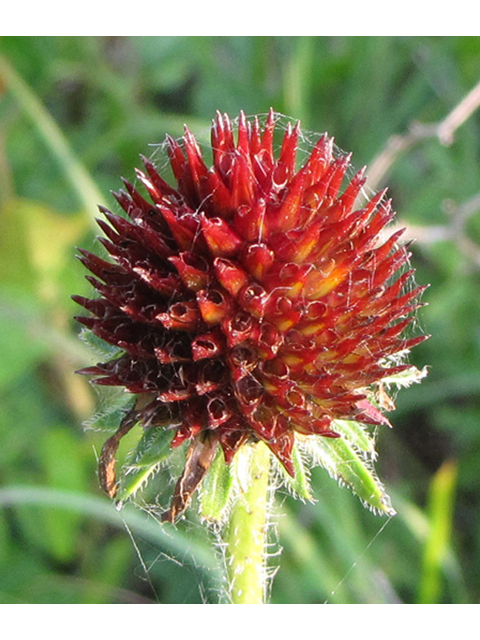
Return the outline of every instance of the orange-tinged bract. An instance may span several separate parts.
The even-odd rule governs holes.
[[[145,170],[136,173],[150,199],[146,199],[129,182],[116,198],[128,217],[121,217],[101,207],[107,221],[98,221],[106,237],[100,240],[114,261],[107,261],[82,249],[80,260],[95,276],[87,277],[100,296],[94,299],[73,296],[91,315],[77,318],[103,340],[122,349],[121,356],[81,371],[95,377],[96,384],[120,386],[138,397],[135,406],[104,447],[99,470],[104,489],[115,496],[114,456],[120,439],[137,421],[147,428],[174,428],[173,447],[190,440],[185,471],[178,483],[166,520],[174,520],[185,508],[220,444],[228,464],[243,443],[260,439],[266,443],[292,476],[294,472],[291,456],[295,435],[337,437],[333,420],[340,419],[376,425],[389,424],[368,393],[377,383],[408,368],[391,357],[420,343],[425,337],[404,338],[423,288],[411,286],[412,270],[407,270],[408,248],[397,244],[401,233],[384,234],[394,215],[382,192],[356,209],[365,180],[361,170],[344,186],[351,157],[334,156],[332,139],[322,135],[301,168],[296,167],[300,125],[286,127],[278,154],[274,152],[275,114],[271,111],[264,125],[241,114],[235,127],[227,115],[217,114],[212,127],[213,164],[209,168],[193,135],[186,129],[182,140],[167,139],[170,162],[177,186],[166,183],[149,160],[143,159]]]

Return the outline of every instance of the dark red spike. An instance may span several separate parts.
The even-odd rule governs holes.
[[[213,257],[233,257],[239,252],[244,243],[242,239],[233,231],[231,226],[226,221],[219,217],[212,218],[208,218],[202,213],[200,217],[202,232]]]
[[[402,350],[409,350],[429,339],[432,336],[427,334],[427,335],[418,336],[414,338],[408,339],[402,342]]]
[[[176,140],[167,134],[166,138],[167,140],[167,144],[168,152],[172,169],[177,182],[180,182],[184,177],[187,167],[187,162],[180,146]]]
[[[289,123],[285,132],[277,166],[282,169],[281,173],[289,180],[292,178],[296,171],[296,156],[299,132],[301,123],[297,122],[294,127]],[[280,176],[280,172],[275,171],[276,176],[275,176],[274,181],[278,184],[282,184],[282,179]]]
[[[152,190],[155,195],[155,199],[160,199],[164,197],[172,197],[179,198],[178,192],[165,181],[158,173],[152,161],[151,161],[141,154],[141,159],[149,176]]]
[[[299,171],[307,176],[307,186],[309,187],[319,182],[322,178],[325,172],[332,162],[333,154],[333,138],[328,138],[328,134],[324,134],[318,141],[314,147],[304,167]]]
[[[347,155],[338,159],[334,163],[335,169],[332,176],[327,189],[326,197],[332,200],[337,197],[339,191],[345,176],[347,170],[350,165],[352,154]]]
[[[250,149],[249,134],[246,117],[244,111],[242,110],[239,115],[237,131],[238,131],[238,138],[236,147],[238,152],[242,154],[246,157],[250,158]]]
[[[148,213],[152,208],[152,204],[145,200],[133,185],[129,181],[122,177],[122,181],[126,188],[135,206],[139,209],[144,213]]]
[[[215,167],[209,171],[208,180],[211,197],[209,200],[204,202],[205,209],[213,211],[221,217],[226,219],[230,218],[234,208],[232,204],[232,198],[231,193],[222,178],[217,168]]]
[[[192,181],[197,185],[197,191],[202,181],[207,176],[208,170],[204,162],[200,148],[195,138],[187,127],[185,125],[183,138]]]
[[[249,276],[236,262],[222,258],[214,258],[213,264],[217,278],[222,286],[232,297],[236,297],[239,293],[241,289],[249,283]]]
[[[407,250],[405,245],[399,248],[392,254],[383,259],[383,261],[375,266],[375,270],[372,282],[373,286],[375,287],[385,282],[409,260],[411,254]]]
[[[275,126],[275,114],[274,109],[270,108],[267,119],[265,125],[261,143],[261,147],[260,152],[264,161],[268,158],[268,159],[273,160],[273,141]]]
[[[137,233],[138,226],[133,224],[124,218],[107,210],[104,213],[104,214],[111,226],[116,230],[120,237],[124,238],[128,237],[131,238],[138,234]]]
[[[233,209],[237,209],[243,205],[250,205],[254,204],[256,192],[256,186],[255,182],[252,178],[254,174],[249,155],[238,153],[234,159],[231,172],[230,188],[231,192],[231,205]]]
[[[173,213],[171,209],[164,205],[157,205],[158,210],[160,211],[172,234],[180,250],[185,251],[191,251],[194,247],[195,242],[199,235],[200,226],[198,217],[192,216],[188,214],[178,217]]]
[[[260,125],[259,120],[257,116],[254,117],[253,123],[250,129],[249,143],[250,147],[250,153],[252,158],[258,153],[261,148],[261,140]]]
[[[177,256],[172,256],[168,259],[176,268],[183,283],[187,288],[195,292],[206,288],[211,281],[211,277],[208,264],[203,257],[197,255],[190,252],[182,252]]]
[[[366,181],[365,172],[367,167],[363,167],[352,179],[339,200],[346,213],[351,212],[360,192]]]
[[[305,179],[304,174],[300,173],[290,182],[284,198],[280,206],[270,210],[268,220],[270,228],[272,232],[279,231],[286,231],[297,228],[301,212],[301,207],[303,203]]]
[[[266,201],[260,197],[252,206],[245,205],[238,207],[234,216],[234,223],[233,227],[236,233],[241,236],[245,240],[252,242],[261,243],[268,234],[268,225],[266,215]]]
[[[72,300],[92,313],[98,317],[103,317],[105,314],[107,309],[111,310],[105,300],[99,299],[89,299],[82,296],[71,296]]]
[[[106,261],[87,250],[79,249],[81,255],[77,257],[87,269],[104,281],[115,282],[127,275],[125,271],[119,266]]]
[[[96,222],[107,237],[113,242],[117,242],[120,238],[120,236],[114,231],[110,225],[108,225],[105,221],[96,218],[95,220]]]
[[[112,194],[122,208],[127,214],[130,218],[134,219],[142,213],[136,206],[132,199],[124,190],[117,191],[119,192],[112,191]]]
[[[84,375],[88,376],[101,375],[105,372],[101,366],[95,365],[97,366],[92,366],[83,368],[75,371],[76,374]]]
[[[217,110],[211,131],[212,147],[215,168],[223,174],[227,171],[229,163],[229,159],[234,150],[234,143],[232,131],[231,122],[227,114],[223,115]]]

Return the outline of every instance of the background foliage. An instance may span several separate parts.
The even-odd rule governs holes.
[[[118,514],[98,489],[95,455],[105,437],[82,426],[102,402],[88,384],[72,371],[93,361],[93,355],[79,339],[71,293],[89,294],[82,267],[74,260],[75,246],[92,246],[96,202],[114,206],[109,190],[120,188],[120,175],[132,179],[139,153],[152,154],[149,144],[162,142],[166,132],[180,136],[184,122],[205,140],[214,111],[265,113],[269,107],[302,120],[303,128],[331,133],[340,147],[354,152],[354,165],[371,164],[394,134],[405,134],[413,122],[434,123],[442,120],[480,79],[480,37],[166,37],[3,37],[0,43],[0,602],[14,603],[217,602],[218,560],[210,554],[206,534],[191,515],[188,529],[163,531],[152,516],[134,507]],[[479,493],[480,441],[480,246],[479,113],[475,113],[456,132],[452,145],[443,145],[435,135],[415,139],[395,161],[378,186],[388,185],[401,221],[418,240],[413,249],[418,282],[433,284],[423,299],[430,304],[419,313],[419,323],[433,337],[414,351],[414,364],[431,366],[428,380],[398,396],[393,431],[379,433],[379,469],[399,514],[390,521],[372,514],[321,470],[314,471],[315,504],[295,503],[286,496],[279,510],[278,527],[283,563],[273,584],[272,601],[278,603],[478,602],[480,579]]]

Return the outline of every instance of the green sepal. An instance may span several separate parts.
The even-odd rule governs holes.
[[[200,513],[203,518],[210,522],[219,523],[223,521],[232,491],[236,464],[235,460],[229,465],[226,464],[222,450],[219,448],[216,454],[213,462],[206,476],[203,480],[200,496]]]
[[[116,496],[117,503],[123,503],[135,493],[147,480],[152,473],[155,472],[159,464],[167,458],[172,453],[171,444],[174,433],[173,431],[160,427],[151,427],[144,434],[138,443],[137,447],[124,469]]]
[[[359,444],[366,444],[358,430],[362,428],[355,429],[349,421],[353,435],[353,439],[349,439],[347,435],[336,439],[321,437],[314,437],[308,439],[310,453],[318,464],[326,469],[331,476],[351,489],[365,505],[376,511],[392,516],[396,513],[382,483],[378,479],[373,467],[374,452],[362,450]],[[338,432],[345,431],[335,423],[331,426]]]
[[[118,346],[111,345],[95,335],[92,331],[82,328],[79,336],[81,340],[89,349],[95,355],[104,359],[112,359],[123,352]]]
[[[302,445],[298,442],[298,435],[291,451],[291,459],[295,473],[294,477],[290,476],[290,475],[282,464],[277,465],[281,471],[284,484],[290,490],[294,496],[308,501],[312,501],[312,492],[309,479],[309,475],[307,469],[308,467],[303,457],[301,449]]]
[[[100,403],[102,408],[84,422],[84,426],[88,429],[93,429],[96,431],[104,431],[112,433],[117,430],[119,425],[124,417],[132,407],[134,402],[132,395],[116,388],[103,387],[97,390],[101,399]]]
[[[366,427],[366,426],[361,423],[354,421],[336,420],[333,429],[349,442],[357,449],[366,453],[374,457],[376,456],[374,439]]]

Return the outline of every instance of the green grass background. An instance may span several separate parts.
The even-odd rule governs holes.
[[[120,188],[120,176],[132,179],[141,154],[151,155],[167,133],[179,137],[185,123],[205,141],[214,111],[265,113],[270,107],[302,121],[303,129],[330,132],[340,147],[353,153],[355,167],[371,164],[393,135],[406,133],[413,122],[432,123],[442,120],[480,79],[480,37],[172,37],[1,37],[0,51],[0,603],[197,603],[218,601],[218,560],[211,551],[209,537],[191,514],[190,522],[166,533],[145,511],[132,507],[118,514],[97,487],[96,457],[105,436],[82,425],[98,409],[99,397],[72,371],[91,362],[93,356],[78,338],[79,328],[71,318],[77,311],[69,295],[90,293],[81,265],[74,258],[76,246],[94,246],[92,221],[98,201],[113,207],[110,189]],[[283,558],[271,592],[273,603],[475,603],[479,601],[480,547],[479,525],[480,483],[480,234],[479,113],[475,113],[459,128],[450,147],[433,137],[422,139],[398,157],[380,186],[388,185],[402,223],[423,229],[412,253],[419,283],[432,283],[424,298],[430,305],[420,310],[419,323],[433,337],[412,353],[414,364],[431,367],[427,381],[400,393],[392,420],[395,429],[379,433],[379,470],[399,514],[392,521],[373,515],[320,469],[313,472],[316,504],[302,504],[281,496],[277,526]],[[459,234],[459,219],[468,212]]]

